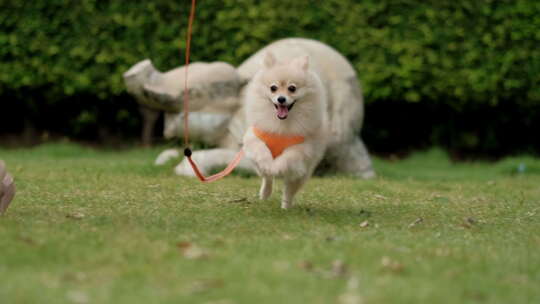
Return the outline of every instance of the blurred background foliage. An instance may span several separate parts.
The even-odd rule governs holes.
[[[287,2],[275,0],[199,0],[194,29],[192,61],[225,61],[237,65],[266,44],[283,37],[307,37],[325,42],[344,54],[355,66],[365,92],[366,118],[363,136],[369,148],[377,153],[397,153],[436,145],[445,147],[457,155],[495,157],[517,152],[540,153],[540,137],[532,130],[540,131],[540,0],[458,0],[454,1],[418,0],[300,0]],[[151,58],[158,69],[164,71],[182,65],[190,0],[121,1],[83,0],[0,0],[0,95],[1,101],[0,134],[60,134],[77,139],[104,141],[108,138],[133,139],[138,135],[141,123],[136,101],[126,94],[121,74],[143,58]]]

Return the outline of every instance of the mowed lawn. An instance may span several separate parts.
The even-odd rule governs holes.
[[[173,175],[174,161],[162,167],[153,166],[153,161],[161,148],[103,151],[66,144],[49,144],[31,149],[0,149],[0,159],[4,159],[16,180],[18,193],[7,213],[0,217],[0,303],[347,303],[540,303],[540,159],[516,157],[496,162],[451,163],[442,151],[421,152],[401,161],[374,160],[378,178],[365,181],[343,175],[312,178],[299,194],[294,208],[286,211],[279,209],[280,193],[275,193],[269,201],[261,202],[256,199],[259,183],[256,177],[232,176],[211,185]]]

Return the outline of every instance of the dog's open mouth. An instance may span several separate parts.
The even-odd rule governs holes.
[[[287,106],[285,105],[275,105],[274,103],[274,107],[276,108],[277,113],[277,117],[282,120],[286,119],[288,116],[289,111],[292,109],[295,103],[296,102],[294,102]]]

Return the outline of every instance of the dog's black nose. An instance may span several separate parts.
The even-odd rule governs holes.
[[[286,102],[286,98],[282,96],[279,96],[281,97],[277,97],[279,98],[277,99],[279,103],[285,103]]]

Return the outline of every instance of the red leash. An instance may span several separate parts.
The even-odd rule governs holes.
[[[192,0],[191,7],[188,24],[188,30],[186,36],[185,66],[184,92],[183,96],[184,114],[184,145],[189,148],[189,126],[188,122],[189,116],[189,99],[188,84],[187,86],[188,80],[188,69],[190,61],[190,53],[191,43],[192,29],[193,21],[195,16],[196,0]]]
[[[186,41],[185,64],[185,69],[184,92],[183,96],[184,114],[184,143],[185,147],[184,154],[187,158],[198,179],[203,182],[212,182],[220,179],[230,174],[239,163],[244,155],[243,149],[239,151],[229,165],[222,171],[206,178],[200,171],[195,162],[191,159],[192,152],[189,146],[189,106],[188,77],[188,70],[190,59],[190,52],[192,31],[192,27],[195,15],[196,0],[192,0],[187,33]]]

